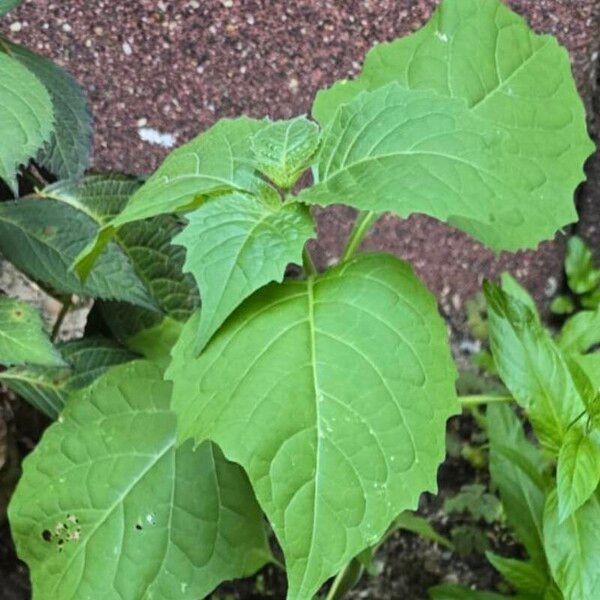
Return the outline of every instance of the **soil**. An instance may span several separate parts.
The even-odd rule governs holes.
[[[281,118],[309,112],[314,93],[337,79],[358,73],[365,51],[377,41],[391,40],[421,27],[438,1],[432,0],[300,0],[291,3],[272,0],[111,0],[27,0],[0,24],[0,32],[63,64],[87,90],[95,119],[94,169],[144,173],[155,169],[169,149],[142,140],[145,127],[170,136],[180,145],[222,117],[243,114]],[[483,279],[508,269],[544,304],[561,284],[565,232],[535,251],[496,256],[463,234],[420,215],[403,221],[385,215],[365,242],[365,248],[387,250],[407,259],[439,298],[441,308],[459,339],[464,326],[464,302],[478,290]],[[377,555],[384,569],[379,577],[364,577],[350,599],[425,599],[427,587],[447,580],[490,590],[500,581],[481,554],[462,558],[406,532],[397,532]],[[555,34],[570,52],[578,85],[592,117],[598,112],[594,100],[600,26],[600,4],[595,0],[511,0],[511,6],[526,17],[537,30]],[[446,535],[462,518],[446,516],[441,509],[443,498],[482,475],[461,459],[449,458],[439,470],[439,496],[424,495],[420,509]],[[354,217],[351,209],[338,207],[318,212],[320,242],[315,248],[318,264],[323,267],[338,257]],[[6,523],[0,525],[0,600],[28,600],[30,593],[26,568],[15,557]],[[266,568],[258,577],[222,586],[213,597],[246,600],[283,599],[286,579],[276,568]],[[597,155],[589,164],[590,182],[579,191],[581,221],[576,229],[594,243],[600,257],[600,159]],[[512,552],[519,552],[501,526],[485,527],[490,546]],[[461,417],[450,424],[465,442],[474,434],[473,422]],[[31,448],[35,433],[20,431],[16,444],[22,456]],[[0,389],[0,406],[15,406],[14,398],[8,402]]]

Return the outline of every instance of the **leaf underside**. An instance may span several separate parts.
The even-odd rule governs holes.
[[[46,431],[39,445],[24,462],[24,472],[8,511],[19,556],[30,565],[34,596],[65,598],[97,597],[99,590],[119,599],[195,600],[206,595],[223,580],[248,575],[264,564],[269,555],[260,512],[242,469],[225,460],[217,447],[207,442],[194,451],[190,443],[175,449],[175,415],[169,411],[170,385],[162,380],[162,371],[147,363],[136,362],[118,367],[98,379],[92,387],[72,399],[60,420]]]
[[[228,319],[198,358],[194,358],[193,345],[199,314],[189,320],[176,347],[167,377],[174,381],[173,406],[178,415],[179,439],[215,440],[229,459],[243,466],[283,548],[289,584],[288,597],[294,599],[310,598],[324,581],[358,553],[379,539],[399,512],[416,506],[421,491],[436,489],[436,469],[444,454],[444,429],[447,418],[456,412],[454,368],[449,353],[445,328],[437,313],[435,301],[405,264],[389,255],[362,255],[316,278],[268,286],[250,298]]]

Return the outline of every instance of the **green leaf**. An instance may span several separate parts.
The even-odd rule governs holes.
[[[408,90],[427,90],[442,97],[460,99],[472,116],[481,119],[480,128],[484,139],[494,130],[503,139],[497,153],[499,164],[480,176],[497,193],[502,189],[515,189],[516,195],[506,203],[499,198],[490,206],[489,219],[480,226],[457,213],[453,223],[494,248],[512,249],[521,246],[533,246],[576,218],[573,202],[573,191],[584,178],[583,163],[593,150],[586,128],[585,112],[574,83],[568,54],[552,37],[535,35],[523,20],[499,0],[444,0],[427,25],[415,34],[388,44],[379,44],[368,54],[362,74],[354,82],[340,82],[317,96],[312,112],[322,124],[338,121],[343,114],[351,114],[341,106],[352,101],[363,90],[373,91],[394,81]],[[455,177],[449,178],[451,166],[448,162],[446,184],[474,186],[465,177],[466,169],[455,168]],[[445,204],[450,196],[440,190],[434,200],[422,199],[416,211],[429,213],[429,202]],[[449,138],[446,150],[463,142],[477,153],[472,143],[453,135],[452,147]],[[524,211],[517,197],[527,198],[528,206]],[[386,123],[380,134],[391,134],[390,125]],[[483,195],[482,205],[476,205],[482,211],[490,192]],[[509,229],[498,234],[493,230],[504,226]],[[428,169],[425,173],[436,176],[440,171]],[[417,179],[422,187],[423,174],[417,172]],[[499,176],[500,181],[490,180],[489,175]],[[446,112],[446,117],[449,122],[453,116]],[[423,145],[427,133],[422,131]],[[401,127],[402,119],[393,124]],[[440,183],[433,181],[431,187]]]
[[[576,236],[569,237],[567,245],[567,252],[565,260],[565,267],[569,288],[576,294],[582,294],[594,290],[600,282],[600,270],[595,268],[594,260],[591,251],[580,237]]]
[[[0,17],[3,16],[15,7],[20,4],[22,0],[0,0]]]
[[[553,314],[563,315],[567,315],[571,314],[575,311],[576,307],[575,303],[572,297],[567,295],[559,295],[553,299],[550,305],[550,309]]]
[[[554,579],[566,599],[571,600],[592,600],[596,598],[600,583],[600,569],[598,569],[598,556],[600,556],[600,502],[597,495],[593,495],[588,501],[565,521],[560,523],[557,494],[553,491],[548,498],[544,515],[544,531],[545,549]]]
[[[83,339],[69,341],[59,345],[58,348],[67,365],[60,367],[48,367],[33,365],[12,367],[0,373],[0,380],[11,390],[22,397],[49,417],[55,419],[65,406],[69,397],[73,392],[86,387],[111,367],[131,360],[135,357],[131,353],[107,339],[96,337],[87,337]]]
[[[261,121],[244,117],[234,119],[223,119],[190,142],[172,152],[159,168],[132,198],[121,214],[116,217],[111,225],[118,227],[126,223],[166,213],[178,212],[201,202],[206,196],[237,191],[258,195],[268,194],[269,187],[256,172],[254,158],[251,147],[251,137],[268,125],[268,121]]]
[[[45,283],[61,293],[72,293],[109,299],[118,299],[151,309],[156,310],[155,302],[137,274],[133,264],[119,246],[113,242],[99,260],[87,281],[83,282],[69,269],[78,253],[97,232],[99,226],[90,216],[59,200],[30,198],[17,201],[0,203],[0,252],[18,268],[34,279]]]
[[[124,342],[128,348],[165,368],[169,365],[171,359],[170,355],[173,347],[181,334],[183,324],[167,316],[161,322],[156,325],[141,329],[137,332],[125,338]]]
[[[546,466],[541,451],[526,439],[520,421],[509,406],[492,403],[487,409],[488,432],[490,448],[490,471],[492,479],[498,488],[508,523],[515,531],[518,538],[524,545],[531,559],[538,565],[545,565],[543,545],[543,516],[547,482],[543,475]]]
[[[209,201],[188,216],[189,224],[173,241],[187,249],[184,270],[191,273],[197,282],[202,295],[202,312],[196,338],[196,353],[200,352],[214,333],[237,306],[253,292],[272,281],[282,281],[286,266],[291,262],[301,263],[302,250],[306,241],[315,235],[313,221],[306,207],[295,202],[289,202],[272,208],[254,197],[240,194],[217,197]]]
[[[75,263],[75,270],[83,277],[87,277],[93,265],[119,227],[128,223],[164,214],[189,210],[198,206],[208,197],[239,191],[276,200],[277,193],[258,175],[251,145],[252,136],[269,125],[268,121],[242,117],[235,119],[223,119],[188,143],[172,152],[144,185],[135,193],[126,207],[111,223],[104,226],[86,248],[82,250]]]
[[[543,598],[550,583],[548,579],[548,574],[545,570],[540,570],[539,566],[534,563],[500,556],[492,552],[486,552],[486,557],[498,572],[518,591],[532,596],[536,598]]]
[[[37,77],[49,93],[52,101],[55,122],[55,126],[47,145],[43,147],[38,157],[39,163],[60,178],[69,179],[79,178],[88,166],[92,142],[91,117],[84,92],[70,74],[50,60],[36,54],[21,46],[3,40],[3,45],[9,55],[19,62]]]
[[[592,430],[588,434],[582,427],[574,426],[568,432],[559,453],[557,468],[557,489],[559,508],[559,518],[561,523],[590,498],[600,482],[600,432]]]
[[[173,409],[178,413],[178,439],[214,440],[229,459],[244,467],[284,551],[289,582],[288,599],[309,599],[322,584],[362,550],[378,541],[401,511],[414,508],[422,491],[436,489],[436,469],[444,454],[444,425],[449,416],[458,412],[454,389],[455,371],[448,348],[446,328],[438,314],[435,301],[406,264],[389,255],[366,255],[359,256],[317,277],[270,285],[251,297],[225,323],[198,358],[193,358],[199,313],[188,322],[173,353],[174,360],[166,376],[174,381]]]
[[[534,300],[527,290],[508,272],[503,272],[501,275],[501,287],[503,291],[517,299],[531,310],[534,314],[539,316],[538,313],[537,306]]]
[[[488,306],[488,314],[491,347],[499,375],[516,400],[526,411],[542,444],[552,452],[558,453],[570,424],[585,408],[562,353],[533,312],[526,306],[487,281],[484,288]]]
[[[593,311],[581,311],[566,321],[557,338],[557,342],[560,348],[565,352],[578,353],[585,353],[593,346],[600,344],[600,309]]]
[[[443,509],[447,514],[468,512],[475,520],[483,519],[489,524],[493,523],[499,520],[502,515],[502,507],[500,502],[496,496],[486,492],[486,487],[480,484],[468,484],[462,486],[460,492],[453,496],[445,499]]]
[[[64,364],[59,352],[53,347],[44,330],[42,319],[37,311],[27,303],[4,297],[0,297],[0,365],[6,365],[37,364],[51,366],[55,366]]]
[[[464,586],[453,584],[442,584],[444,585],[434,586],[428,590],[431,600],[503,600],[507,597],[492,592],[473,590]]]
[[[273,122],[256,133],[251,140],[252,149],[256,160],[258,169],[279,187],[286,190],[291,188],[308,165],[317,150],[320,134],[318,126],[304,117],[298,117],[290,120]]]
[[[269,555],[260,512],[242,469],[226,461],[216,446],[204,443],[194,452],[190,443],[175,449],[176,416],[169,409],[171,386],[163,381],[161,371],[151,364],[138,362],[116,367],[97,380],[92,386],[72,399],[60,419],[46,431],[40,443],[24,462],[24,472],[8,512],[19,556],[30,565],[34,597],[79,598],[94,597],[109,584],[112,597],[128,600],[144,598],[193,600],[205,596],[223,580],[248,575],[264,564]]]
[[[394,525],[399,529],[409,531],[425,539],[436,543],[447,548],[452,549],[453,545],[447,538],[437,532],[426,518],[421,517],[410,511],[403,511],[395,520]]]
[[[2,123],[2,137],[0,141],[0,179],[4,180],[16,196],[18,189],[16,175],[19,165],[26,163],[31,157],[35,155],[45,142],[49,140],[53,127],[53,110],[50,96],[42,84],[30,71],[15,60],[0,51],[0,123]]]
[[[117,215],[126,205],[131,196],[141,187],[141,180],[130,176],[118,174],[108,175],[89,175],[80,181],[60,181],[46,187],[43,191],[43,197],[60,201],[69,205],[86,214],[100,225],[104,225]]]
[[[315,177],[316,185],[303,191],[298,198],[307,203],[323,205],[346,203],[359,209],[380,212],[390,211],[404,218],[415,212],[426,214],[463,229],[495,250],[514,250],[524,247],[533,247],[543,239],[551,238],[559,227],[576,219],[571,188],[568,203],[552,205],[554,210],[548,210],[546,198],[540,190],[547,181],[541,172],[523,168],[523,155],[510,153],[510,140],[507,133],[473,114],[461,100],[441,96],[429,91],[409,90],[394,83],[371,92],[364,92],[339,110],[324,134]]]

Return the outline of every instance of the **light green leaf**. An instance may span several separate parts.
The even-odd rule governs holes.
[[[52,101],[55,123],[54,130],[46,146],[42,148],[38,156],[39,163],[60,178],[69,179],[79,178],[88,166],[92,142],[91,117],[84,92],[70,74],[50,60],[34,53],[23,47],[4,40],[3,46],[10,56],[20,63],[36,76],[49,93]]]
[[[558,456],[557,473],[557,489],[559,508],[559,518],[561,523],[590,498],[600,482],[600,432],[592,430],[588,434],[581,426],[573,426],[566,435]]]
[[[532,596],[536,598],[544,598],[547,589],[551,584],[548,578],[548,574],[545,570],[541,570],[535,563],[503,557],[492,552],[486,552],[486,557],[498,572],[518,591]]]
[[[175,416],[169,409],[171,386],[163,381],[161,371],[151,364],[138,362],[117,367],[104,375],[89,388],[71,399],[60,420],[46,431],[40,443],[25,461],[23,475],[8,511],[19,556],[29,564],[35,598],[96,598],[99,590],[112,590],[111,595],[122,600],[138,600],[142,598],[195,600],[206,595],[223,580],[248,575],[264,564],[268,553],[260,512],[242,469],[224,460],[218,448],[206,442],[194,452],[190,443],[175,449]]]
[[[6,365],[37,364],[51,366],[55,366],[64,364],[60,354],[52,345],[44,331],[42,319],[36,310],[27,303],[0,296],[0,365]]]
[[[453,545],[447,538],[437,532],[426,518],[422,517],[410,511],[403,511],[395,520],[394,525],[399,529],[409,531],[425,539],[436,543],[447,548],[452,549]]]
[[[438,315],[435,301],[406,264],[389,255],[361,255],[317,277],[270,285],[251,297],[226,322],[197,359],[193,352],[200,314],[189,320],[173,353],[174,360],[166,376],[174,381],[173,406],[178,415],[178,439],[214,440],[230,460],[243,465],[284,551],[289,582],[288,599],[309,599],[321,585],[361,551],[378,541],[401,511],[415,508],[421,492],[436,489],[436,469],[444,454],[445,421],[458,410],[454,389],[455,371],[448,349],[446,327]]]
[[[253,292],[272,281],[282,281],[288,263],[301,263],[302,250],[306,241],[315,235],[313,221],[306,207],[293,201],[273,207],[253,197],[237,193],[209,200],[190,215],[187,227],[174,239],[174,243],[187,249],[184,270],[192,274],[197,282],[202,296],[202,310],[199,327],[196,336],[196,353],[200,352],[214,333],[237,306]]]
[[[257,195],[268,194],[269,187],[256,172],[253,154],[251,148],[251,137],[268,125],[268,121],[261,121],[244,117],[233,119],[223,119],[190,142],[172,152],[159,168],[132,198],[121,214],[116,217],[112,223],[113,227],[162,214],[180,211],[199,203],[207,196],[236,191],[242,191]]]
[[[137,332],[125,338],[125,343],[127,347],[143,356],[147,359],[156,363],[164,369],[169,365],[171,358],[170,354],[181,333],[183,327],[182,323],[167,316],[161,322],[156,325],[141,329]],[[105,315],[109,314],[105,311]]]
[[[33,365],[12,367],[0,373],[0,380],[11,390],[22,397],[49,417],[55,419],[63,409],[72,393],[88,386],[96,379],[112,366],[132,360],[135,356],[110,340],[98,337],[87,337],[83,339],[69,341],[59,345],[58,348],[67,365],[60,367],[48,367]]]
[[[600,269],[596,269],[593,257],[591,252],[584,241],[579,236],[571,236],[567,243],[567,251],[565,261],[565,269],[569,288],[576,294],[582,294],[594,290],[600,282]]]
[[[20,4],[22,0],[0,0],[0,16],[3,16],[15,7]]]
[[[409,90],[428,90],[441,96],[463,100],[473,117],[480,117],[482,135],[495,130],[503,138],[498,153],[498,162],[507,169],[508,180],[494,168],[489,172],[500,177],[501,182],[486,181],[496,191],[505,184],[527,197],[531,205],[522,211],[516,196],[506,205],[499,199],[489,214],[495,221],[481,227],[457,214],[453,223],[492,247],[511,249],[520,246],[532,246],[553,234],[552,225],[557,229],[577,219],[573,203],[573,191],[584,178],[583,163],[593,150],[586,128],[585,112],[574,83],[568,54],[552,37],[536,35],[519,16],[514,13],[500,0],[444,0],[428,24],[414,35],[386,44],[378,44],[367,56],[362,74],[354,82],[340,82],[317,96],[312,112],[322,124],[336,120],[347,110],[336,113],[340,106],[353,100],[363,90],[373,91],[394,81]],[[447,203],[447,194],[440,193],[434,200],[438,203]],[[502,227],[501,223],[511,228],[496,235],[492,229]],[[465,182],[458,169],[452,183]],[[430,206],[422,201],[419,213]],[[387,123],[382,135],[391,131]]]
[[[126,254],[113,242],[99,260],[87,281],[83,282],[69,269],[78,253],[95,234],[98,228],[97,222],[84,213],[58,200],[29,198],[16,201],[0,203],[0,252],[18,268],[34,279],[49,285],[57,291],[110,299],[118,299],[151,309],[156,310],[155,302]]]
[[[455,495],[444,500],[443,511],[449,514],[467,512],[474,518],[478,520],[482,519],[491,524],[500,519],[502,515],[502,507],[500,502],[494,494],[487,493],[485,485],[477,484],[468,484],[462,486],[459,492]]]
[[[262,172],[281,189],[286,190],[291,188],[308,165],[317,150],[320,134],[318,126],[304,117],[299,117],[283,121],[275,121],[257,132],[251,139],[252,148],[258,169]]]
[[[600,309],[593,311],[580,311],[566,321],[557,338],[557,342],[560,348],[565,352],[578,353],[585,353],[593,346],[600,344]]]
[[[571,314],[575,311],[576,307],[574,300],[571,296],[567,295],[559,295],[553,299],[550,305],[550,311],[554,314],[563,315],[567,315]]]
[[[540,450],[526,439],[520,421],[508,405],[492,404],[487,407],[488,432],[490,447],[490,471],[492,479],[498,488],[508,523],[515,531],[518,538],[524,545],[531,559],[538,565],[545,565],[543,545],[543,516],[546,491],[548,484],[543,475],[546,466]]]
[[[442,584],[444,585],[435,586],[429,589],[429,597],[433,600],[504,600],[508,597],[491,592],[474,590],[465,586],[453,584]]]
[[[600,556],[600,504],[597,494],[593,496],[564,522],[560,523],[557,494],[553,491],[548,498],[544,515],[544,529],[545,549],[554,579],[566,600],[595,600],[600,584],[600,569],[598,569],[598,556]]]
[[[0,51],[0,122],[2,126],[2,137],[0,141],[0,178],[10,186],[14,194],[17,195],[17,184],[16,175],[18,167],[35,155],[45,142],[49,140],[53,127],[53,111],[50,96],[42,84],[30,71],[15,60]]]
[[[542,444],[554,453],[558,453],[570,424],[584,411],[584,404],[571,375],[562,352],[531,310],[519,301],[492,284],[485,282],[484,289],[488,305],[488,316],[491,347],[499,375],[516,400],[526,411]]]
[[[536,303],[527,290],[508,272],[503,272],[501,276],[501,287],[503,291],[517,299],[531,310],[535,315],[539,317]]]
[[[324,134],[315,176],[316,185],[301,192],[299,199],[307,203],[325,205],[336,203],[349,204],[359,209],[380,212],[390,211],[403,218],[417,212],[443,220],[466,231],[495,250],[513,250],[537,245],[541,240],[552,237],[559,227],[576,219],[571,190],[569,200],[562,205],[553,201],[552,210],[548,209],[546,196],[540,190],[547,180],[542,172],[524,166],[523,155],[509,152],[510,140],[506,132],[473,114],[461,100],[441,96],[429,91],[409,90],[394,83],[371,92],[364,92],[339,110]]]

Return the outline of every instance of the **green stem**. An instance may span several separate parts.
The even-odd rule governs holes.
[[[303,266],[306,276],[313,276],[317,274],[317,270],[316,269],[309,251],[307,245],[305,245],[303,251]]]
[[[324,600],[341,600],[346,596],[348,592],[352,590],[361,578],[364,570],[364,568],[358,559],[354,558],[346,564],[342,570],[338,572]]]
[[[509,402],[513,401],[513,397],[509,395],[470,395],[466,396],[459,396],[458,400],[461,406],[465,408],[470,407],[477,406],[483,404],[498,403],[505,402]]]
[[[341,260],[343,262],[351,258],[358,249],[369,229],[378,218],[379,214],[373,211],[363,211],[358,215],[346,247]]]
[[[56,342],[60,332],[60,330],[66,316],[72,307],[73,303],[73,299],[72,296],[67,296],[63,301],[62,307],[57,318],[52,330],[51,337],[52,341]]]

